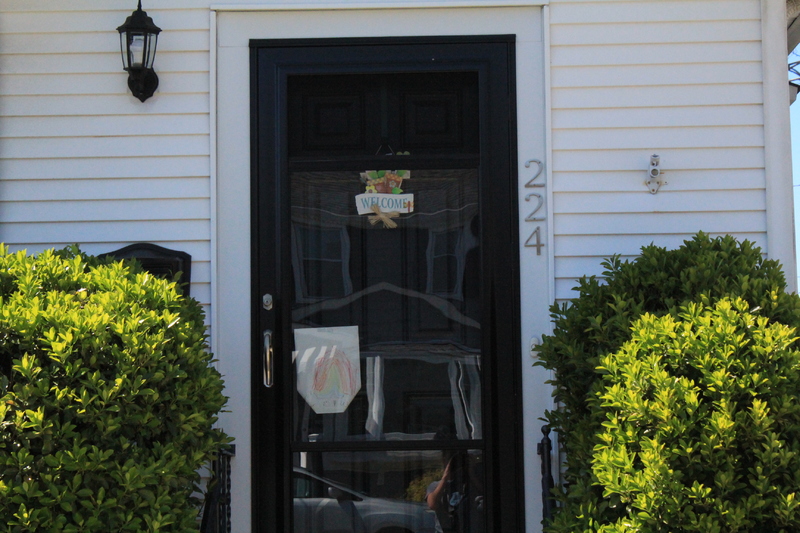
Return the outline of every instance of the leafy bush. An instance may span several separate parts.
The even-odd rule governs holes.
[[[790,325],[798,324],[800,316],[800,299],[785,293],[785,279],[777,261],[763,259],[760,249],[747,241],[740,243],[730,236],[712,239],[701,233],[677,249],[669,250],[651,245],[643,248],[640,256],[632,262],[622,262],[616,256],[604,262],[604,282],[594,277],[580,278],[577,288],[578,296],[570,305],[555,305],[550,309],[554,324],[554,334],[544,337],[539,353],[542,366],[554,371],[553,385],[560,409],[547,413],[548,422],[559,434],[559,441],[566,458],[563,476],[565,483],[564,491],[558,495],[561,509],[547,529],[551,533],[573,533],[595,531],[604,524],[613,523],[625,513],[603,496],[592,471],[593,450],[604,419],[597,395],[602,386],[597,369],[603,356],[617,351],[631,336],[630,326],[645,312],[660,316],[676,312],[685,302],[700,301],[710,304],[725,296],[740,297],[752,307],[760,307],[762,316]]]
[[[600,396],[606,419],[595,450],[594,473],[609,500],[624,509],[624,516],[599,530],[605,533],[743,532],[784,533],[800,531],[800,421],[800,351],[794,349],[795,329],[748,312],[748,303],[724,299],[712,307],[694,303],[680,309],[679,318],[646,314],[632,326],[632,338],[619,352],[603,357],[600,367],[604,387]]]
[[[190,497],[199,481],[198,470],[228,439],[222,432],[211,427],[224,404],[223,383],[207,351],[202,311],[197,303],[178,294],[174,284],[120,263],[104,264],[95,259],[84,259],[74,251],[46,251],[35,257],[13,252],[0,245],[0,518],[10,532],[47,531],[197,531],[197,501]]]
[[[427,500],[427,490],[431,483],[440,481],[445,473],[442,468],[427,471],[423,474],[411,481],[406,489],[404,497],[407,501],[426,502]]]

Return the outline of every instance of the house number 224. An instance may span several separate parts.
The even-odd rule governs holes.
[[[525,201],[530,202],[532,198],[535,198],[537,203],[535,207],[525,219],[525,222],[540,222],[545,220],[545,217],[537,217],[536,214],[542,207],[544,203],[544,199],[542,195],[533,191],[525,196]],[[543,168],[543,164],[540,160],[532,159],[525,162],[525,168],[530,168],[531,164],[537,164],[537,170],[533,177],[525,184],[525,188],[541,188],[545,186],[545,183],[535,183],[535,180],[542,174]],[[525,242],[524,246],[536,248],[537,255],[541,255],[541,249],[544,245],[541,241],[541,226],[537,225]]]

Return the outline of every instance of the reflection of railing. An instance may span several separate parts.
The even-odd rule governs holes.
[[[230,445],[226,448],[219,451],[218,458],[212,462],[212,477],[209,483],[204,505],[201,527],[201,533],[231,533],[231,488],[230,465],[231,459],[235,454],[235,445]]]
[[[548,521],[552,519],[555,506],[552,492],[554,487],[554,480],[552,474],[551,465],[552,443],[549,437],[550,430],[549,426],[545,425],[542,428],[543,437],[541,441],[537,446],[537,452],[541,457],[542,490],[543,518]]]

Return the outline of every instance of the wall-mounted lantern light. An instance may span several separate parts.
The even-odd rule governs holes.
[[[133,95],[143,102],[152,95],[158,86],[158,78],[153,68],[158,35],[161,29],[155,25],[152,19],[143,11],[139,0],[137,9],[126,20],[124,24],[117,28],[120,34],[121,50],[124,71],[129,72],[128,85]]]

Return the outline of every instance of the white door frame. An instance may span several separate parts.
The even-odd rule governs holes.
[[[550,330],[548,306],[554,300],[554,264],[550,161],[549,55],[546,2],[483,1],[453,2],[347,4],[325,5],[219,5],[211,7],[211,90],[212,290],[212,347],[226,381],[229,412],[221,415],[219,424],[236,439],[237,453],[232,463],[232,531],[251,532],[250,359],[251,334],[250,251],[250,68],[249,39],[516,34],[516,57],[520,233],[521,339],[525,450],[524,454],[526,531],[538,531],[541,518],[540,464],[535,445],[541,437],[539,417],[552,406],[551,388],[544,385],[549,372],[533,365],[529,357],[531,340]],[[536,181],[546,187],[526,188],[536,164],[526,168],[525,162],[534,159],[544,162],[544,171]],[[531,192],[542,195],[545,203],[535,216],[546,219],[533,223],[525,221],[537,201],[524,201]],[[535,227],[540,227],[541,248],[523,246]]]

